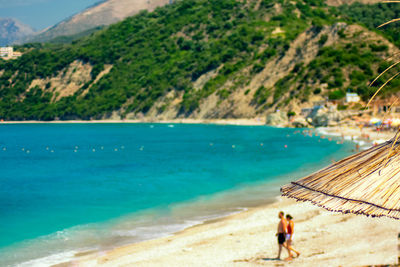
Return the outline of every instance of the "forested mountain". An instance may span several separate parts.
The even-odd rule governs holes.
[[[379,4],[371,5],[355,4],[348,6],[331,7],[318,0],[249,0],[245,1],[227,0],[185,0],[159,8],[152,12],[143,12],[68,45],[28,45],[18,48],[25,53],[20,59],[0,63],[0,118],[8,120],[46,120],[127,118],[168,119],[183,117],[198,118],[230,118],[262,116],[277,109],[295,111],[327,98],[342,99],[346,91],[358,92],[366,100],[377,87],[368,88],[368,83],[396,58],[385,61],[390,55],[398,53],[399,37],[395,23],[376,31],[377,25],[400,15],[400,4]],[[399,90],[399,83],[395,79],[385,90],[382,96],[395,93]],[[389,73],[375,84],[380,86]]]

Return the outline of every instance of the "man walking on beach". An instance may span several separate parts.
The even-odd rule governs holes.
[[[286,249],[285,242],[287,231],[287,222],[284,216],[284,212],[282,210],[279,214],[280,221],[278,225],[277,234],[276,234],[277,236],[279,248],[278,255],[277,259],[280,259],[282,248],[283,247],[285,247]],[[289,253],[290,255],[290,251],[288,251]]]

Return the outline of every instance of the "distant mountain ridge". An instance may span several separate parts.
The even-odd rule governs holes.
[[[66,36],[75,35],[89,30],[98,27],[109,25],[120,21],[127,17],[134,15],[143,10],[151,11],[158,7],[173,2],[170,0],[105,0],[89,7],[83,11],[70,17],[51,27],[35,35],[28,38],[24,38],[21,42],[45,42],[61,36]]]
[[[25,36],[30,35],[34,33],[34,31],[30,26],[26,25],[19,21],[15,19],[9,18],[0,18],[0,46],[5,46],[10,45],[15,41]]]

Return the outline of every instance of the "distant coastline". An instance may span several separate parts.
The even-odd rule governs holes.
[[[140,120],[71,120],[61,121],[57,120],[53,121],[4,121],[0,122],[0,124],[30,124],[53,123],[65,124],[70,123],[81,123],[85,124],[96,123],[111,123],[109,124],[118,123],[157,123],[166,124],[170,123],[175,124],[210,124],[233,125],[243,125],[252,126],[265,125],[265,118],[252,118],[230,119],[185,119],[159,120],[152,120],[148,119]]]
[[[125,124],[153,123],[156,124],[205,124],[226,125],[249,126],[268,126],[282,128],[294,128],[290,127],[271,125],[266,124],[266,119],[262,116],[257,118],[220,119],[198,119],[186,118],[166,120],[137,119],[135,120],[67,120],[63,121],[59,120],[49,121],[37,121],[33,120],[25,121],[1,121],[0,125],[9,124]],[[394,135],[394,133],[389,131],[377,131],[373,128],[367,127],[360,128],[345,125],[347,126],[335,126],[304,128],[307,129],[312,129],[319,133],[337,137],[340,136],[346,136],[353,141],[360,140],[372,145],[376,142],[380,142],[391,139]]]
[[[163,124],[206,124],[227,125],[250,126],[268,126],[282,128],[294,128],[292,127],[270,125],[266,124],[266,119],[262,117],[256,118],[221,119],[198,119],[186,118],[166,120],[137,119],[135,120],[69,120],[37,121],[33,120],[21,121],[1,121],[0,125],[5,124],[121,124],[125,123],[128,124],[148,123]],[[394,135],[394,133],[389,131],[377,131],[373,128],[365,127],[361,128],[344,125],[346,126],[333,126],[305,128],[308,129],[312,129],[324,133],[329,136],[345,136],[352,137],[352,139],[357,139],[366,141],[372,145],[374,141],[381,140],[390,140]],[[369,139],[365,139],[367,135]]]

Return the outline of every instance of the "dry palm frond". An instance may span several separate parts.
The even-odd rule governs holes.
[[[328,210],[338,212],[360,214],[376,217],[386,216],[400,220],[400,143],[396,135],[396,138],[347,158],[336,163],[309,176],[296,181],[282,187],[281,190],[283,196],[294,198],[300,201],[309,201]]]
[[[378,26],[377,28],[379,28],[389,24],[392,23],[399,21],[400,21],[400,18],[395,18],[397,19],[393,19]]]
[[[400,63],[400,61],[393,63],[392,65],[387,68],[382,72],[371,82],[369,86],[371,87],[381,76],[394,67]]]
[[[369,105],[375,97],[380,91],[381,90],[392,80],[397,77],[400,73],[400,72],[398,72],[389,79],[377,90],[376,91],[372,97],[370,99],[366,106],[367,108]]]

